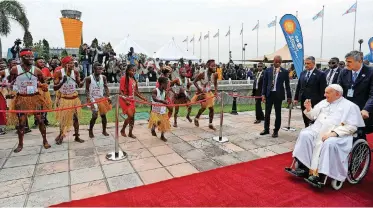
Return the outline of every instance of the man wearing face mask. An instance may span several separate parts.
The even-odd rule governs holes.
[[[363,64],[363,60],[359,51],[352,51],[345,56],[347,65],[347,69],[342,70],[339,78],[338,83],[343,89],[343,96],[347,99],[358,105],[361,111],[361,114],[367,127],[373,125],[373,120],[370,114],[373,110],[373,70],[369,67]],[[362,136],[366,136],[363,133]],[[358,132],[361,133],[362,131]]]
[[[339,68],[339,59],[336,57],[334,57],[330,59],[329,64],[329,69],[325,71],[326,77],[327,85],[336,84],[337,84],[339,75],[341,70],[341,68]]]
[[[274,66],[267,69],[264,73],[262,95],[262,101],[266,104],[265,111],[265,115],[264,130],[259,135],[264,135],[269,134],[270,116],[272,109],[273,104],[275,108],[276,117],[275,122],[275,127],[272,136],[274,138],[278,137],[278,132],[280,128],[281,124],[281,108],[282,102],[285,98],[285,91],[286,89],[287,101],[289,105],[292,101],[292,97],[290,88],[289,75],[288,71],[281,67],[282,60],[281,56],[274,56]],[[285,83],[285,88],[283,87]]]
[[[301,105],[302,113],[305,109],[304,102],[309,99],[311,103],[312,107],[319,103],[320,101],[324,99],[324,93],[326,86],[326,82],[325,73],[315,68],[315,58],[311,56],[305,59],[305,70],[301,72],[296,89],[294,100],[294,105],[298,104],[298,100],[301,100]],[[305,126],[306,127],[310,126],[311,120],[303,113],[303,118]]]

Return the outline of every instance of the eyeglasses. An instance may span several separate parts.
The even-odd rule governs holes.
[[[329,64],[336,64],[336,62],[329,62]]]

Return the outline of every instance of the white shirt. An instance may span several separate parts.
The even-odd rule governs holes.
[[[356,71],[352,71],[352,75],[351,79],[353,80],[354,73],[356,73],[356,77],[355,82],[360,73],[362,69],[363,65],[362,63],[361,66],[359,70],[355,72]]]
[[[315,66],[313,69],[309,71],[307,69],[306,77],[307,79],[307,74],[309,74],[308,80],[310,78],[313,73],[315,69]]]
[[[254,89],[258,89],[258,85],[260,77],[263,71],[260,71],[256,77],[256,87],[255,85],[256,88]]]

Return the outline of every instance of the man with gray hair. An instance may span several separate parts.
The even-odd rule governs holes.
[[[324,93],[326,86],[326,77],[324,73],[315,67],[315,58],[312,56],[306,58],[305,63],[305,70],[301,72],[296,89],[294,100],[294,104],[297,104],[299,99],[301,103],[301,108],[303,112],[305,109],[304,104],[306,100],[310,100],[312,107],[319,103],[320,101],[324,99]],[[306,127],[310,126],[311,120],[303,113],[303,118],[305,126]]]
[[[363,64],[361,53],[358,51],[350,51],[345,57],[346,59],[347,69],[342,70],[339,79],[338,84],[342,87],[344,92],[343,96],[347,99],[359,106],[363,118],[367,127],[373,125],[373,119],[369,114],[373,112],[373,70],[369,67]],[[360,133],[363,137],[365,134]]]
[[[334,179],[342,182],[346,179],[348,170],[348,155],[351,150],[353,141],[353,135],[356,131],[358,127],[363,127],[365,126],[358,106],[343,97],[343,90],[341,86],[337,84],[331,84],[325,90],[325,96],[326,98],[312,108],[309,100],[306,100],[304,104],[305,108],[304,113],[310,120],[315,120],[314,124],[302,130],[299,135],[293,152],[293,156],[299,165],[295,170],[285,169],[291,174],[302,177],[306,177],[306,181],[320,187],[320,178],[319,174],[323,174]]]

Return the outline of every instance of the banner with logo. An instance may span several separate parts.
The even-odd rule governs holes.
[[[281,27],[287,43],[293,62],[298,78],[300,77],[300,73],[303,71],[304,63],[304,51],[303,38],[301,28],[298,20],[295,16],[290,14],[285,14],[281,19],[279,23]]]
[[[369,47],[370,51],[370,58],[367,60],[372,60],[373,62],[373,37],[371,37],[368,42]]]

